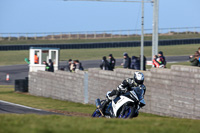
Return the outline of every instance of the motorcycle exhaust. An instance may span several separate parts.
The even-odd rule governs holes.
[[[98,109],[102,116],[104,116],[104,115],[101,110],[101,108],[100,110],[101,104],[100,99],[96,99],[96,101],[95,101],[97,109]]]

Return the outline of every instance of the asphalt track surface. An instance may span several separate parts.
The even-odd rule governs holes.
[[[26,65],[22,65],[4,66],[0,66],[0,85],[14,85],[15,80],[18,79],[26,79],[24,78],[29,76],[28,75],[29,68],[28,64],[24,64]],[[99,66],[101,62],[101,60],[84,60],[86,61],[81,61],[84,68],[84,69],[93,68],[99,68]],[[184,62],[189,60],[189,56],[167,56],[166,58],[167,62]],[[60,68],[62,67],[66,67],[67,63],[67,61],[61,61],[60,64]],[[120,66],[121,62],[122,64],[122,59],[116,59],[116,66]],[[6,75],[9,74],[10,80],[8,81],[6,81]],[[148,61],[152,60],[150,59],[152,58],[147,58]]]
[[[52,114],[56,115],[60,115],[62,114],[51,112],[46,111],[39,109],[33,108],[26,106],[21,105],[8,102],[0,100],[0,113],[7,113],[22,114],[35,114],[48,115],[52,115]]]

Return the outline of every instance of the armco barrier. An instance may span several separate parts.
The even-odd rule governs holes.
[[[152,69],[149,71],[143,71],[145,78],[145,84],[147,89],[145,97],[146,105],[141,111],[149,113],[167,116],[171,116],[185,118],[200,119],[200,67],[184,66],[175,65],[168,69]],[[111,91],[111,90],[116,88],[125,78],[133,76],[135,70],[126,69],[122,69],[118,68],[113,71],[105,71],[94,68],[87,71],[89,72],[78,71],[75,73],[66,72],[62,71],[57,71],[54,73],[41,71],[29,73],[29,90],[30,94],[34,95],[39,96],[49,97],[62,100],[66,100],[75,102],[86,103],[94,104],[95,99],[99,98],[104,99],[107,91]]]
[[[13,50],[29,50],[30,47],[50,47],[64,49],[84,49],[101,48],[107,48],[124,47],[136,47],[140,46],[140,41],[133,41],[131,42],[114,42],[96,43],[90,43],[72,44],[43,44],[21,45],[0,45],[0,51]],[[190,39],[172,40],[160,40],[159,43],[160,46],[169,45],[173,45],[190,44],[200,44],[200,40],[199,38],[197,39]],[[145,41],[144,44],[144,46],[151,46],[152,44],[152,42],[150,41]]]

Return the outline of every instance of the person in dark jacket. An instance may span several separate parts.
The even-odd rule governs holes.
[[[133,56],[132,55],[131,65],[131,69],[140,70],[140,62],[139,57]]]
[[[100,65],[100,68],[103,70],[109,70],[110,68],[109,62],[107,60],[105,55],[102,59],[102,61]]]
[[[164,56],[162,51],[159,51],[158,56],[160,58],[161,64],[162,66],[163,64],[165,69],[166,67],[166,61],[165,56]]]
[[[81,62],[78,61],[80,60],[75,60],[74,62],[76,66],[76,69],[81,70],[83,71],[84,69]]]
[[[122,55],[124,56],[123,63],[120,65],[123,65],[123,68],[130,68],[131,62],[131,60],[127,53],[126,52]]]
[[[112,70],[113,72],[113,70],[115,67],[116,61],[112,54],[110,54],[109,57],[110,61],[109,62],[111,72]]]
[[[53,63],[51,59],[49,59],[49,70],[50,72],[54,72],[54,67]]]
[[[190,56],[189,59],[191,63],[191,66],[198,66],[199,64],[199,52],[197,51],[196,50],[195,54]]]

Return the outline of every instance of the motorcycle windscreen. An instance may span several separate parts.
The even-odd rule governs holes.
[[[115,103],[113,100],[112,103],[113,111],[115,116],[117,116],[117,113],[120,107],[123,107],[121,106],[128,102],[134,102],[134,101],[124,96],[120,96],[120,99]]]

